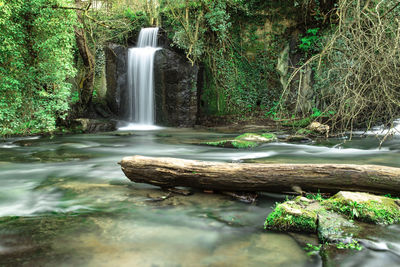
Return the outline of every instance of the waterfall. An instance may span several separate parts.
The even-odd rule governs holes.
[[[157,48],[157,40],[158,28],[143,28],[140,32],[137,44],[137,47],[128,49],[128,68],[127,72],[128,92],[128,120],[136,124],[149,126],[154,124],[155,120],[154,93],[154,58],[155,52],[160,48]]]

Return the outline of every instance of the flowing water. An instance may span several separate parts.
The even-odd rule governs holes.
[[[128,89],[128,121],[140,127],[154,125],[154,66],[154,58],[155,52],[160,48],[157,48],[157,40],[158,28],[145,28],[140,31],[137,47],[128,49],[128,69],[127,73]]]
[[[153,131],[117,132],[93,135],[72,135],[68,136],[7,139],[0,143],[0,266],[260,266],[322,266],[321,258],[308,256],[301,245],[288,234],[263,231],[263,222],[275,203],[286,199],[283,195],[263,194],[255,204],[246,204],[218,194],[208,194],[197,191],[191,196],[173,196],[166,199],[167,193],[154,186],[132,183],[124,176],[117,163],[122,157],[133,155],[164,156],[202,160],[258,162],[335,163],[377,164],[400,167],[400,138],[394,138],[385,143],[381,150],[377,149],[379,142],[371,137],[355,139],[349,142],[339,139],[331,139],[320,143],[304,144],[270,143],[251,150],[240,150],[201,146],[195,143],[227,137],[232,135],[218,133],[166,128]],[[400,225],[378,227],[367,238],[381,249],[364,249],[360,252],[346,253],[339,257],[343,266],[394,266],[400,262]],[[304,236],[312,240],[314,236]]]

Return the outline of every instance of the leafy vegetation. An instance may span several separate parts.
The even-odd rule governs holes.
[[[378,124],[392,125],[393,121],[400,115],[399,90],[398,62],[399,52],[398,47],[400,43],[397,18],[400,13],[400,4],[389,1],[361,1],[339,0],[332,10],[337,14],[332,19],[336,23],[325,29],[315,27],[308,30],[306,35],[302,37],[299,47],[305,52],[306,57],[294,72],[290,74],[288,85],[282,95],[280,109],[281,115],[293,113],[293,107],[298,108],[294,111],[299,112],[299,102],[304,96],[299,88],[305,76],[311,72],[314,80],[312,84],[313,98],[307,100],[319,109],[332,112],[328,122],[335,130],[350,130],[362,127],[369,128]],[[304,102],[301,116],[304,115],[304,109],[310,113],[310,105],[304,107]]]
[[[363,248],[363,246],[359,244],[360,243],[356,240],[351,240],[353,241],[349,243],[345,243],[341,242],[336,245],[337,248],[340,249],[348,249],[361,251]]]
[[[72,104],[79,107],[80,114],[85,114],[92,101],[100,98],[100,85],[97,81],[102,77],[105,63],[104,47],[111,42],[128,46],[132,44],[141,27],[160,25],[169,38],[173,47],[184,53],[191,63],[200,65],[203,75],[198,87],[201,113],[207,115],[233,115],[243,118],[258,116],[274,119],[300,129],[315,120],[327,122],[335,129],[347,130],[363,126],[369,127],[379,123],[390,125],[395,117],[400,116],[398,62],[399,35],[397,18],[400,13],[400,5],[391,2],[338,0],[334,1],[300,0],[281,1],[241,0],[151,0],[127,0],[123,2],[115,0],[87,1],[79,0],[31,0],[10,1],[0,0],[0,7],[1,74],[0,126],[0,135],[23,134],[54,130],[57,123],[65,118]]]
[[[25,1],[0,1],[0,63],[0,92],[1,96],[0,103],[0,135],[5,135],[17,133],[22,134],[27,134],[44,131],[51,131],[55,129],[57,118],[63,118],[67,115],[71,84],[65,80],[75,74],[73,62],[73,46],[74,40],[73,27],[76,20],[74,11],[46,8],[50,4],[68,4],[68,0],[54,0],[50,1],[40,0]]]
[[[314,255],[319,253],[322,247],[322,244],[320,244],[317,246],[309,243],[308,242],[304,248],[305,251],[307,251],[307,255],[310,256]]]

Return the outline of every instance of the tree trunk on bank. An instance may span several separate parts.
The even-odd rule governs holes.
[[[89,47],[85,32],[83,19],[83,15],[81,10],[77,10],[77,18],[79,25],[74,27],[76,42],[84,67],[84,73],[79,84],[80,94],[80,102],[83,107],[87,107],[91,103],[93,94],[94,87],[95,69],[95,59]],[[77,0],[75,1],[77,8],[81,8],[83,4],[81,0]]]
[[[134,182],[145,183],[163,187],[171,187],[180,186],[227,191],[254,191],[277,192],[293,192],[293,187],[299,187],[303,190],[313,192],[334,192],[343,190],[400,195],[400,168],[371,165],[331,164],[266,164],[210,162],[169,158],[157,158],[140,156],[124,157],[120,163],[122,170],[129,179]]]

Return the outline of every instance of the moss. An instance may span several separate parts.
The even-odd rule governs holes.
[[[273,140],[277,140],[277,138],[275,134],[271,133],[262,133],[261,136],[265,138]]]
[[[208,142],[207,142],[203,144],[214,146],[229,148],[236,148],[240,149],[251,148],[257,147],[260,143],[265,143],[277,140],[277,138],[275,134],[267,133],[261,134],[249,133],[245,133],[233,139]]]
[[[274,211],[268,215],[264,225],[265,229],[284,231],[290,231],[313,232],[317,231],[317,218],[320,217],[319,231],[323,233],[324,239],[339,239],[338,237],[346,236],[341,232],[348,232],[352,233],[358,230],[352,224],[351,219],[372,223],[387,224],[391,224],[400,222],[400,205],[396,203],[397,199],[388,198],[365,193],[357,193],[343,191],[328,199],[324,199],[320,194],[313,196],[307,196],[310,198],[300,197],[277,205]],[[332,218],[336,218],[334,220],[336,227],[331,225]],[[324,218],[328,218],[324,222],[320,221]]]
[[[231,148],[239,148],[237,149],[246,148],[253,148],[259,145],[257,142],[240,140],[221,140],[223,141],[207,142],[205,143],[206,145],[222,147]]]
[[[235,139],[239,140],[249,138],[247,137],[251,137],[258,134],[252,133],[244,133],[244,134],[237,136]]]
[[[250,141],[265,142],[269,142],[277,140],[277,138],[275,134],[271,133],[264,133],[260,134],[252,133],[245,133],[241,135],[236,137],[235,140],[245,140]]]
[[[307,210],[303,208],[297,203],[294,201],[288,201],[282,204],[278,204],[273,212],[269,214],[265,221],[264,228],[267,229],[282,231],[294,231],[315,233],[317,229],[317,212],[314,210]]]
[[[236,140],[234,141],[232,141],[232,143],[233,147],[238,148],[253,148],[259,145],[257,144],[259,143],[257,143],[253,141]]]
[[[370,200],[361,202],[353,201],[349,201],[345,199],[337,197],[333,197],[325,202],[324,205],[330,209],[348,216],[352,219],[357,219],[361,221],[372,223],[383,224],[392,224],[400,222],[400,209],[393,199],[385,198],[381,201],[374,200]]]
[[[305,128],[302,128],[298,130],[297,129],[296,134],[301,135],[306,135],[304,136],[315,134],[314,132],[310,130]]]

